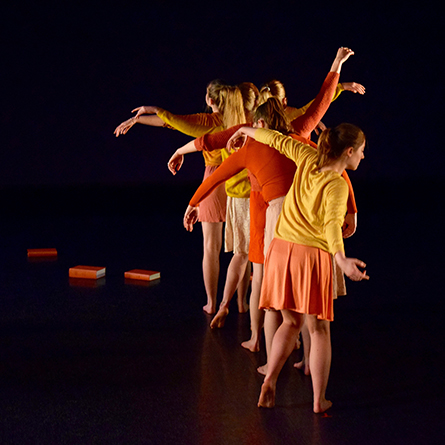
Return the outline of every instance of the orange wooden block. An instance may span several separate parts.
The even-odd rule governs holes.
[[[46,248],[42,249],[27,249],[27,256],[30,257],[48,257],[57,256],[57,250],[54,248]]]
[[[146,281],[150,281],[155,280],[160,278],[160,272],[152,271],[148,270],[134,269],[124,273],[124,277],[127,279],[141,280]]]
[[[106,269],[105,267],[85,266],[80,265],[80,266],[73,267],[69,269],[69,276],[75,278],[80,278],[97,279],[101,277],[105,276]]]

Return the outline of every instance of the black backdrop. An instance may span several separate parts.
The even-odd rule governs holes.
[[[133,108],[140,105],[158,105],[177,113],[192,113],[204,110],[205,84],[216,76],[232,83],[251,81],[258,85],[272,78],[279,78],[286,85],[289,103],[300,107],[316,94],[339,46],[350,46],[357,53],[344,65],[341,80],[362,82],[368,90],[364,98],[345,92],[328,112],[324,120],[327,126],[350,120],[362,127],[369,137],[369,149],[359,170],[351,175],[353,181],[420,182],[439,180],[443,157],[437,135],[443,86],[439,81],[439,20],[434,12],[423,8],[409,9],[392,4],[391,9],[359,4],[302,6],[297,2],[276,2],[268,6],[246,2],[216,8],[192,3],[146,2],[138,7],[121,5],[120,9],[96,6],[38,5],[8,5],[2,12],[2,150],[0,166],[0,184],[5,191],[15,187],[149,184],[200,181],[203,163],[200,155],[190,156],[179,175],[174,179],[164,166],[171,153],[190,138],[176,132],[139,125],[123,137],[115,138],[112,131],[118,124],[129,117]]]

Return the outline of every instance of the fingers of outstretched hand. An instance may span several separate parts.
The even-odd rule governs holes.
[[[356,93],[363,95],[365,94],[366,90],[364,86],[358,83],[354,82],[344,82],[343,85],[344,89],[351,92]]]

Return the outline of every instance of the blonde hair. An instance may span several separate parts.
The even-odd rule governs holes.
[[[275,80],[271,80],[262,86],[259,93],[259,102],[258,100],[259,105],[266,102],[267,99],[271,97],[277,97],[281,102],[286,98],[286,94],[284,86],[281,81]]]
[[[280,132],[284,134],[288,134],[292,132],[292,128],[286,115],[284,109],[282,102],[276,97],[270,97],[266,102],[259,106],[256,110],[254,114],[254,122],[258,122],[259,118],[265,121],[269,128]]]
[[[321,134],[318,141],[318,165],[320,168],[326,165],[331,161],[339,159],[346,148],[352,147],[355,151],[365,142],[366,138],[364,132],[358,127],[352,124],[347,123],[343,123],[333,128],[324,130]]]
[[[235,86],[230,86],[219,81],[212,81],[207,88],[208,95],[214,102],[221,114],[224,128],[226,128],[246,122],[242,95],[240,89]]]

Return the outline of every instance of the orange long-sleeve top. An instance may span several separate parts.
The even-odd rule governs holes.
[[[317,96],[307,109],[304,115],[299,116],[291,122],[292,127],[296,135],[300,136],[305,139],[295,138],[299,140],[315,147],[317,146],[309,139],[312,132],[316,127],[328,109],[337,88],[339,73],[329,72]],[[347,205],[348,213],[357,213],[357,209],[353,187],[348,175],[345,170],[342,175],[349,187],[349,195]]]
[[[268,202],[278,197],[286,195],[292,183],[296,168],[295,162],[266,145],[249,138],[245,145],[239,150],[227,158],[215,171],[215,172],[202,183],[195,193],[190,202],[191,206],[196,207],[204,198],[210,194],[213,189],[234,175],[246,168],[253,174],[262,188],[261,192],[265,201]]]

